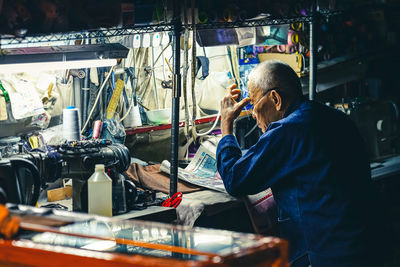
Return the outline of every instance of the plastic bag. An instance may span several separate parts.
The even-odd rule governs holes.
[[[114,119],[113,117],[112,119],[106,120],[105,119],[101,138],[104,139],[110,140],[114,143],[117,143],[124,144],[126,136],[125,130],[123,125],[119,122],[119,118]]]
[[[213,111],[217,112],[220,107],[220,102],[227,92],[227,87],[233,82],[228,76],[227,72],[212,72],[203,80],[196,80],[196,94],[196,96],[199,92],[200,96],[198,99],[198,106],[205,111]]]

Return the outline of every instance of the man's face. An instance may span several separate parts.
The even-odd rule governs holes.
[[[260,89],[254,86],[254,83],[250,80],[248,84],[248,89],[249,97],[253,106],[252,116],[256,121],[258,126],[262,131],[264,133],[270,123],[279,120],[280,118],[275,105],[270,95],[271,93],[270,91],[265,93]]]

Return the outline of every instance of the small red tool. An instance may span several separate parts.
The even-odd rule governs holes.
[[[163,207],[173,207],[175,208],[181,203],[182,199],[182,195],[184,195],[180,192],[176,192],[172,197],[166,199],[162,204]]]

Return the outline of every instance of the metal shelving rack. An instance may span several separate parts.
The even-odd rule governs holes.
[[[233,28],[257,27],[264,26],[280,25],[285,24],[289,24],[297,22],[310,22],[311,18],[308,16],[297,16],[299,17],[276,18],[268,18],[256,20],[249,20],[230,22],[205,23],[203,24],[196,24],[196,30],[212,29]],[[189,24],[189,29],[192,30],[193,26]]]
[[[180,39],[184,25],[182,23],[180,9],[181,4],[179,0],[174,0],[174,14],[171,23],[166,23],[154,25],[142,25],[126,28],[117,28],[93,30],[64,33],[57,33],[49,35],[34,35],[22,37],[14,37],[2,36],[0,39],[2,45],[26,44],[49,42],[79,40],[83,38],[88,39],[105,38],[138,34],[168,31],[172,32],[173,40],[174,64],[174,80],[172,104],[171,141],[171,173],[170,196],[177,192],[178,155],[179,117],[179,105],[181,93],[180,56]],[[231,22],[196,24],[196,30],[250,27],[287,24],[297,22],[310,23],[310,45],[309,98],[314,99],[316,90],[316,86],[315,33],[316,13],[315,2],[312,7],[312,14],[307,16],[272,18],[273,17],[257,20],[250,20]],[[320,15],[327,17],[340,13],[340,11],[325,13],[317,13]],[[193,30],[193,25],[188,25],[189,30]]]
[[[4,36],[0,37],[2,45],[27,44],[49,42],[66,41],[70,41],[79,40],[83,38],[88,39],[106,38],[146,33],[150,33],[168,31],[172,31],[173,25],[169,23],[163,23],[165,24],[149,25],[143,25],[131,27],[121,28],[115,28],[92,30],[63,33],[45,34],[47,35],[40,34],[24,36],[24,37]]]
[[[174,81],[172,106],[171,139],[170,192],[171,196],[177,192],[178,157],[179,117],[179,100],[181,93],[180,56],[180,41],[175,41],[180,39],[182,32],[182,22],[179,10],[179,0],[174,1],[173,34],[174,40],[173,44],[174,58]],[[310,68],[309,77],[310,81],[309,90],[309,99],[313,101],[316,90],[316,71],[317,63],[315,59],[316,52],[315,23],[317,22],[316,1],[314,1],[311,11],[311,15],[307,16],[287,18],[268,18],[260,20],[252,20],[221,23],[213,23],[189,25],[189,30],[193,30],[195,28],[196,30],[215,29],[230,28],[249,27],[253,27],[273,25],[288,24],[296,22],[306,22],[310,24]],[[328,13],[324,16],[329,16],[332,14]]]

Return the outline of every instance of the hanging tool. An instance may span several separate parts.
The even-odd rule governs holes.
[[[54,85],[53,82],[51,82],[48,87],[47,92],[47,96],[43,97],[42,99],[42,103],[46,103],[50,100],[52,91]]]
[[[112,95],[108,105],[107,108],[107,112],[106,117],[107,119],[111,119],[114,115],[117,105],[121,95],[122,91],[124,87],[124,82],[120,79],[118,79],[115,85],[115,89]]]
[[[102,95],[102,93],[103,89],[109,78],[111,74],[111,72],[114,68],[114,66],[112,66],[110,71],[107,75],[107,76],[103,82],[99,90],[95,101],[85,123],[84,122],[81,132],[82,135],[84,133],[87,126],[93,113],[96,106],[99,100]]]
[[[170,71],[172,74],[173,76],[173,70],[169,61],[167,58],[164,58],[166,63],[167,63],[168,66]]]
[[[135,69],[132,67],[130,67],[125,70],[128,78],[130,78],[132,90],[132,94],[134,106],[138,105],[137,104],[136,90],[135,81]]]
[[[160,109],[159,99],[157,86],[156,81],[155,72],[154,68],[155,70],[154,50],[154,47],[152,44],[152,72],[154,88],[154,95],[156,102],[157,109]]]

